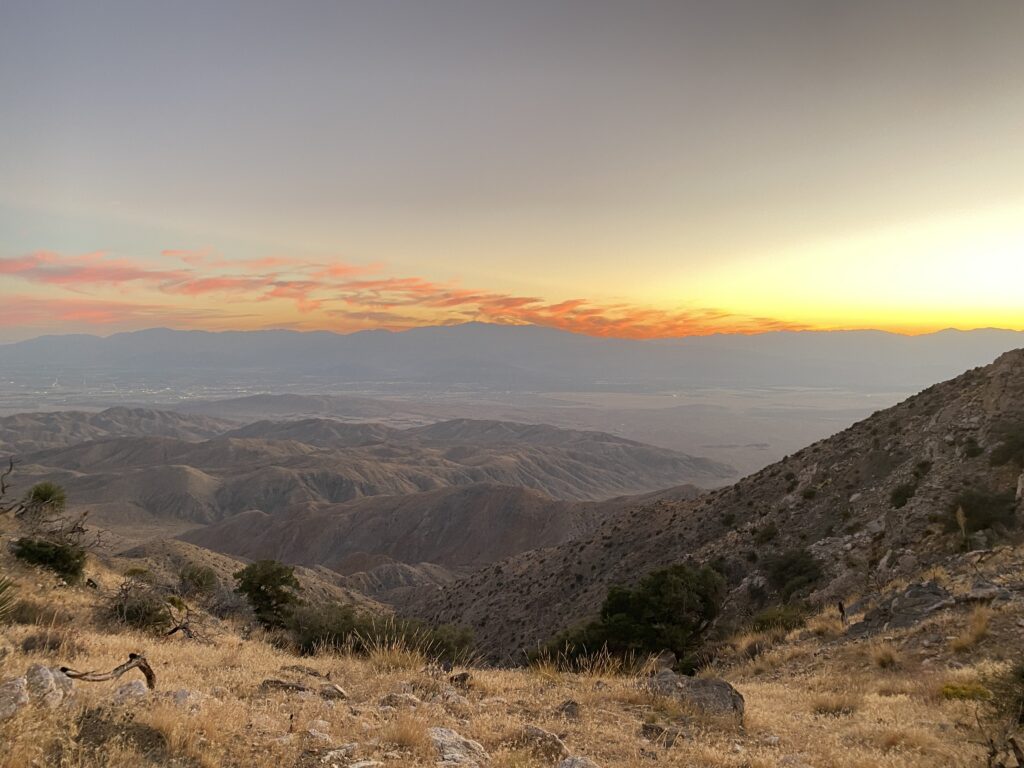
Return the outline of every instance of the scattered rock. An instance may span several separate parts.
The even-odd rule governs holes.
[[[535,752],[542,754],[549,759],[557,759],[569,757],[571,753],[560,737],[535,725],[526,725],[519,739],[519,743]]]
[[[469,768],[476,767],[489,762],[489,756],[482,746],[478,742],[465,738],[450,728],[436,727],[428,728],[428,734],[441,760],[440,764],[447,766],[465,766]]]
[[[668,727],[653,723],[645,723],[641,726],[640,735],[650,741],[655,742],[665,747],[672,747],[677,740],[685,738],[686,736],[685,732],[676,727]]]
[[[349,698],[347,692],[339,685],[331,683],[322,685],[319,692],[321,697],[328,700],[345,700]]]
[[[135,680],[120,686],[115,690],[113,698],[115,704],[122,705],[132,701],[146,698],[149,694],[149,690],[143,681],[139,680]]]
[[[33,664],[28,668],[25,677],[30,698],[35,704],[52,708],[58,707],[72,693],[73,681],[59,670],[49,668],[40,664]]]
[[[661,670],[649,679],[647,685],[655,693],[675,698],[707,714],[733,716],[742,721],[745,706],[743,696],[729,683],[721,679],[688,677],[679,675],[669,670]]]
[[[6,681],[0,684],[0,723],[13,717],[26,706],[30,701],[27,682],[25,677],[18,677]]]
[[[396,693],[392,692],[387,694],[379,700],[379,706],[396,708],[406,707],[415,708],[422,704],[422,700],[410,693]]]
[[[561,703],[556,710],[559,715],[569,719],[578,719],[580,715],[580,706],[577,701],[570,699]]]
[[[473,682],[471,673],[464,671],[450,676],[449,681],[452,686],[466,690],[467,690],[471,687]]]

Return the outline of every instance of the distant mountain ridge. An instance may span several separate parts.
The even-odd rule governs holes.
[[[209,523],[255,509],[272,516],[316,504],[337,504],[366,496],[414,494],[451,487],[483,484],[518,486],[564,500],[596,500],[689,483],[718,486],[735,475],[730,466],[598,432],[563,430],[549,426],[463,419],[410,429],[397,429],[377,424],[350,424],[322,419],[282,422],[262,421],[199,440],[201,430],[236,426],[228,423],[173,414],[165,421],[193,439],[152,434],[153,412],[137,411],[145,417],[138,423],[123,417],[118,423],[121,434],[19,454],[21,482],[48,480],[62,484],[76,504],[88,505],[102,518],[121,521],[130,519]],[[12,416],[12,424],[47,422],[51,414]],[[74,426],[89,422],[89,414],[55,415]],[[106,424],[110,417],[97,414],[95,420]]]
[[[348,334],[284,331],[213,332],[153,329],[109,336],[48,336],[0,346],[0,371],[44,377],[100,372],[123,379],[217,381],[224,377],[246,375],[278,384],[300,381],[317,387],[329,382],[388,382],[391,386],[478,387],[529,391],[567,389],[645,390],[681,386],[784,386],[917,388],[975,366],[1024,343],[1024,332],[988,329],[907,336],[877,331],[806,331],[646,340],[599,338],[535,326],[507,326],[471,323],[455,326],[419,328],[401,332],[369,331]]]

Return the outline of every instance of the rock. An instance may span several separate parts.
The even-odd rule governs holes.
[[[441,760],[440,764],[447,766],[466,766],[470,768],[481,766],[489,761],[489,756],[482,746],[477,742],[466,738],[451,729],[442,727],[433,727],[428,729],[428,734]]]
[[[956,602],[946,589],[934,582],[911,584],[903,592],[880,602],[878,606],[868,612],[862,621],[850,628],[852,635],[865,634],[873,631],[892,629],[904,629],[914,626],[935,611],[953,606]]]
[[[558,764],[557,768],[600,768],[597,764],[588,758],[580,756],[574,756],[567,758]]]
[[[653,661],[654,670],[669,669],[674,669],[677,663],[677,658],[674,652],[665,650],[661,652]]]
[[[578,719],[580,715],[580,706],[577,701],[570,699],[561,703],[557,709],[557,713],[563,717],[570,719]]]
[[[52,708],[56,708],[72,693],[73,681],[57,669],[52,669],[40,664],[32,664],[27,671],[25,677],[30,698],[35,704]]]
[[[569,757],[571,753],[560,737],[534,725],[526,725],[519,739],[519,743],[542,755],[549,759],[557,759]]]
[[[978,602],[985,603],[989,603],[995,601],[1007,601],[1012,599],[1012,593],[1008,590],[994,586],[978,586],[973,588],[966,595],[961,595],[956,598],[957,602],[966,603]]]
[[[668,670],[660,670],[648,680],[647,685],[655,693],[672,697],[692,706],[706,714],[732,716],[742,721],[745,706],[743,697],[734,687],[724,680],[713,678],[701,678],[682,676]]]
[[[321,686],[319,693],[322,698],[329,700],[345,700],[349,698],[347,692],[337,684],[329,683]]]
[[[393,692],[386,695],[379,700],[379,706],[396,708],[406,707],[415,708],[422,704],[422,701],[414,695],[409,693],[395,693]]]
[[[26,706],[30,701],[26,677],[19,677],[4,681],[0,686],[0,723],[13,717]]]
[[[260,684],[258,688],[259,692],[265,694],[280,691],[292,693],[307,692],[312,690],[306,686],[301,684],[283,681],[278,679],[265,679]]]
[[[332,738],[329,734],[315,728],[308,728],[305,733],[306,737],[309,741],[327,744],[331,742]]]
[[[323,732],[329,732],[331,727],[329,722],[321,719],[311,721],[308,725],[308,728],[311,729]]]
[[[136,680],[119,686],[114,693],[114,703],[120,705],[146,698],[149,694],[149,690],[141,680]]]
[[[163,697],[167,699],[176,706],[182,708],[187,708],[191,710],[197,710],[201,705],[202,701],[205,696],[199,692],[186,689],[179,689],[172,692],[164,693]]]
[[[352,763],[347,766],[347,768],[375,768],[378,766],[382,766],[385,764],[379,761],[371,760],[362,760],[355,763]]]
[[[452,686],[466,690],[468,690],[472,685],[472,676],[469,672],[465,671],[449,677],[449,681]]]
[[[644,723],[641,727],[640,736],[650,741],[655,742],[667,748],[673,746],[678,739],[686,738],[685,732],[678,728],[674,727],[667,727],[654,723]]]

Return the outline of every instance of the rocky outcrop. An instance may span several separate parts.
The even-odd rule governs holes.
[[[645,683],[647,688],[657,694],[674,698],[704,714],[719,716],[731,716],[742,722],[745,706],[744,697],[729,683],[721,679],[691,677],[679,675],[670,670],[662,669],[650,677]]]
[[[488,754],[478,742],[465,738],[450,728],[433,727],[428,730],[428,735],[440,758],[439,766],[461,766],[465,768],[478,768],[488,763],[490,759]]]

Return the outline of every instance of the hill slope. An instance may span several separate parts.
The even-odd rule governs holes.
[[[425,590],[409,598],[406,610],[432,620],[463,622],[472,626],[486,651],[501,658],[548,640],[559,630],[594,614],[612,583],[632,584],[646,572],[682,561],[713,562],[726,574],[731,589],[730,610],[734,615],[772,601],[775,587],[767,577],[765,561],[780,553],[805,548],[816,556],[825,571],[810,598],[821,603],[861,592],[877,581],[902,572],[911,576],[964,545],[953,516],[966,490],[1007,513],[1010,526],[1020,518],[1024,483],[1020,451],[1024,441],[1024,349],[1002,355],[995,363],[929,389],[732,485],[688,503],[659,502],[609,518],[588,538],[530,552],[482,569],[439,590]],[[967,543],[974,549],[988,545],[1000,535],[979,522],[980,529]],[[1008,444],[1017,445],[1017,456],[1008,458]]]

